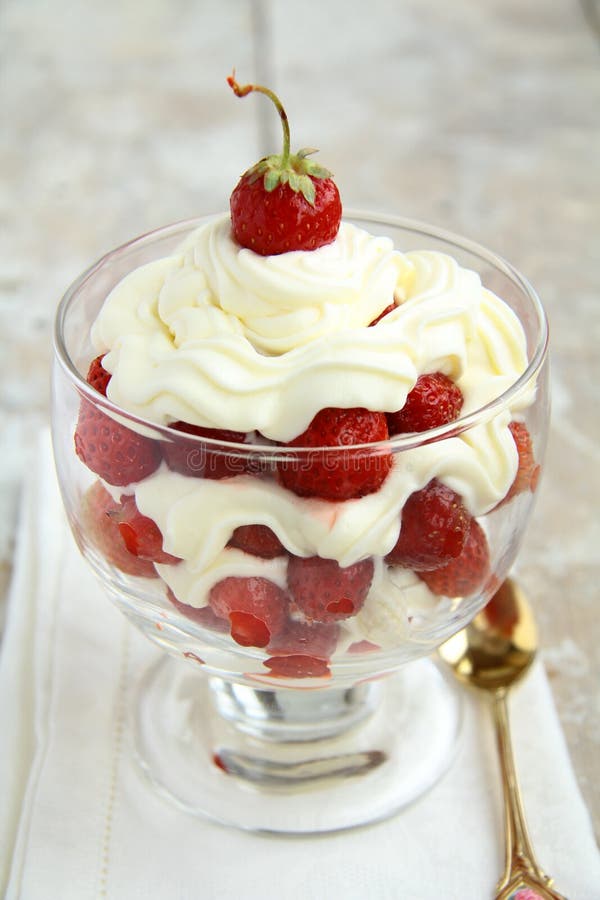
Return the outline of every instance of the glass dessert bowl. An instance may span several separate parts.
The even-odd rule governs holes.
[[[237,351],[210,359],[199,381],[213,428],[190,411],[196,400],[181,390],[181,368],[198,373],[197,349],[219,310],[195,301],[181,312],[187,276],[197,270],[198,234],[208,247],[225,220],[218,218],[180,223],[143,236],[106,255],[66,292],[56,318],[53,429],[56,464],[66,510],[77,544],[115,603],[148,638],[168,653],[141,677],[133,712],[136,757],[152,783],[182,807],[238,827],[281,832],[319,832],[349,827],[389,816],[433,785],[451,763],[460,723],[459,701],[428,655],[484,607],[514,563],[532,505],[546,439],[548,417],[547,326],[540,302],[529,284],[505,261],[467,240],[400,218],[347,213],[344,220],[351,245],[370,232],[392,240],[374,254],[373,272],[392,251],[396,275],[394,292],[371,320],[314,334],[333,309],[306,323],[287,308],[288,332],[307,331],[307,338],[288,347],[265,315],[259,324],[267,347],[253,348],[248,369],[246,338],[235,335]],[[444,409],[459,398],[441,425],[422,411],[442,380]],[[353,393],[355,380],[367,391],[383,383],[388,395],[359,403]],[[111,306],[130,337],[111,339]],[[192,287],[194,298],[211,288],[210,277]],[[346,412],[361,424],[358,432],[346,429]],[[313,291],[314,270],[300,278]],[[394,378],[400,400],[390,406]],[[376,435],[356,443],[353,433]]]

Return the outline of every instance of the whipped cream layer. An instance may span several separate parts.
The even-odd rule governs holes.
[[[383,649],[395,648],[400,641],[415,637],[413,623],[421,624],[428,614],[440,614],[440,601],[413,571],[397,567],[386,567],[381,560],[376,560],[372,585],[362,608],[355,617],[342,623],[344,633],[351,635],[356,640],[367,639]]]
[[[363,607],[357,616],[342,621],[338,652],[343,652],[354,642],[366,639],[386,649],[411,636],[413,622],[418,624],[439,612],[437,599],[415,573],[406,569],[386,566],[380,554],[395,544],[399,530],[400,508],[415,482],[398,464],[378,494],[340,505],[297,497],[275,484],[242,475],[226,482],[187,478],[165,468],[137,487],[135,492],[138,509],[156,521],[164,535],[164,548],[182,557],[182,562],[176,565],[155,565],[158,573],[179,600],[193,607],[206,607],[211,587],[227,577],[263,577],[286,590],[288,558],[262,559],[226,545],[237,525],[259,522],[273,529],[289,552],[302,556],[320,555],[338,559],[343,567],[374,553],[374,577]],[[421,480],[428,477],[423,470]]]
[[[507,412],[470,431],[467,439],[462,435],[395,454],[393,467],[377,492],[342,503],[299,497],[273,480],[244,475],[218,480],[189,477],[170,470],[164,463],[158,471],[135,486],[135,501],[140,512],[154,520],[162,533],[164,550],[184,560],[176,567],[161,567],[160,572],[179,598],[191,605],[204,606],[210,586],[228,575],[262,575],[285,587],[285,558],[266,561],[226,546],[236,527],[253,524],[267,525],[291,554],[302,557],[317,555],[336,560],[343,568],[368,557],[384,557],[398,540],[402,509],[409,496],[426,485],[433,478],[438,478],[460,494],[472,515],[479,516],[492,509],[506,494],[515,476],[519,456],[507,425],[511,415]]]
[[[225,217],[210,221],[190,235],[178,253],[143,266],[127,275],[108,296],[92,330],[93,345],[112,375],[107,396],[127,411],[162,425],[181,420],[201,426],[249,432],[257,430],[272,440],[289,441],[303,431],[322,407],[360,407],[387,412],[400,409],[420,373],[440,370],[454,379],[464,394],[464,414],[493,400],[516,381],[527,366],[525,338],[519,321],[507,305],[482,286],[478,274],[460,267],[450,256],[430,251],[403,253],[393,249],[392,241],[343,222],[335,242],[311,252],[299,251],[262,258],[231,239],[229,220]],[[397,307],[372,328],[365,327],[394,301]]]

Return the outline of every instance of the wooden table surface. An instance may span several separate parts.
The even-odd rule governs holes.
[[[290,115],[293,145],[321,147],[322,162],[334,171],[346,205],[395,213],[435,223],[468,236],[503,254],[534,283],[547,309],[552,330],[553,418],[544,479],[517,571],[539,614],[545,662],[580,786],[599,835],[600,831],[600,517],[600,351],[600,59],[597,0],[527,0],[452,0],[388,0],[279,3],[274,0],[145,0],[81,1],[5,0],[0,10],[0,222],[2,251],[0,255],[0,553],[3,589],[9,580],[19,490],[37,429],[47,421],[51,323],[56,305],[67,284],[97,256],[134,235],[170,221],[224,209],[239,174],[264,153],[278,150],[280,125],[263,97],[237,101],[224,83],[234,64],[241,80],[264,80],[281,94]]]

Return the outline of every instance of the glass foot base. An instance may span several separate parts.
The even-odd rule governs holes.
[[[344,829],[386,818],[427,792],[448,768],[455,754],[461,719],[460,697],[428,659],[411,663],[390,677],[350,689],[262,691],[208,677],[167,656],[149,669],[142,679],[135,709],[135,748],[137,761],[156,789],[186,811],[243,829],[282,833],[316,833]]]

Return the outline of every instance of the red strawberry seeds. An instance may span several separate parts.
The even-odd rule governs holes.
[[[264,256],[299,250],[313,250],[334,241],[339,229],[342,211],[339,193],[329,171],[308,159],[314,150],[301,150],[296,154],[290,154],[290,134],[287,116],[277,96],[267,88],[250,84],[241,87],[232,75],[227,80],[237,97],[243,97],[252,92],[262,93],[271,99],[280,115],[283,131],[283,150],[281,154],[264,158],[243,174],[230,199],[231,218],[233,235],[240,245]]]
[[[390,471],[393,462],[392,454],[385,450],[380,453],[366,450],[353,450],[351,445],[385,441],[388,437],[385,414],[358,408],[346,409],[326,408],[316,414],[308,428],[285,446],[294,447],[320,448],[339,447],[341,451],[321,450],[296,458],[292,456],[278,464],[278,478],[282,485],[300,496],[320,498],[337,501],[360,497],[377,491]]]
[[[340,567],[337,561],[316,556],[308,558],[290,557],[288,565],[288,586],[294,601],[309,621],[324,622],[332,622],[348,618],[359,612],[363,605],[373,578],[374,567],[371,559],[364,560],[344,568]]]
[[[421,490],[413,493],[406,502],[402,511],[400,533],[396,544],[387,556],[386,561],[393,565],[398,565],[418,571],[436,569],[460,555],[464,546],[471,524],[471,516],[463,505],[461,497],[437,479],[433,479]]]

